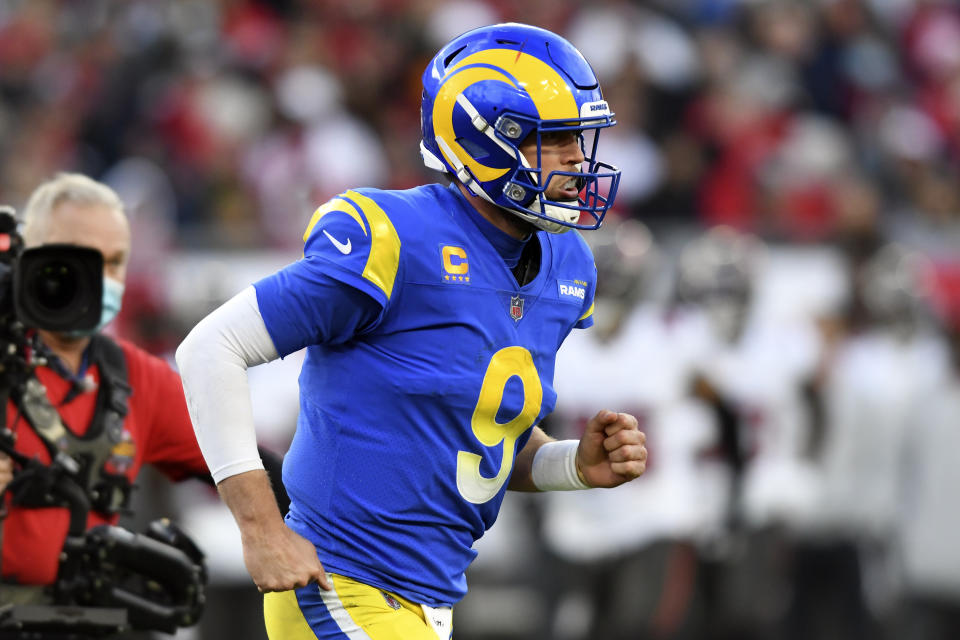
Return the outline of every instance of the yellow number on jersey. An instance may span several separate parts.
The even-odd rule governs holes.
[[[519,346],[511,346],[500,350],[493,355],[484,376],[478,401],[472,417],[471,425],[475,437],[486,446],[494,446],[502,442],[502,459],[499,473],[493,479],[482,476],[479,469],[482,459],[479,455],[465,451],[459,451],[457,459],[457,488],[466,501],[476,504],[487,502],[497,494],[509,477],[514,463],[516,440],[533,425],[541,409],[542,389],[537,371],[529,351]],[[501,405],[506,384],[513,375],[519,377],[523,385],[524,403],[521,413],[507,423],[498,423],[496,417]]]

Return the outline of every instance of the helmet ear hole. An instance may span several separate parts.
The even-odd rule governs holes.
[[[468,138],[460,137],[455,140],[460,146],[476,160],[480,160],[486,158],[491,154],[479,144]]]

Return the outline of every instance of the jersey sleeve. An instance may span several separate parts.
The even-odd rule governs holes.
[[[146,444],[144,462],[152,464],[173,480],[210,475],[197,442],[187,408],[180,377],[166,362],[127,343],[123,346],[128,365],[131,386],[133,391],[130,402],[131,411],[137,412],[137,423],[143,425]]]
[[[304,258],[255,284],[258,305],[268,331],[279,354],[285,356],[311,344],[339,344],[375,327],[393,296],[400,260],[400,240],[387,214],[372,198],[355,191],[349,191],[325,204],[314,213],[304,235]]]

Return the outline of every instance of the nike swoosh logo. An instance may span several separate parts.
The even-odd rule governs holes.
[[[340,242],[330,234],[329,234],[327,230],[323,230],[323,233],[340,252],[345,255],[350,254],[352,250],[352,246],[350,238],[344,243]]]

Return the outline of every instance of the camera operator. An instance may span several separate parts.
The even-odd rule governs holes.
[[[26,247],[57,243],[88,246],[103,254],[103,306],[99,325],[93,331],[62,333],[39,331],[41,340],[54,353],[47,365],[36,369],[35,374],[46,390],[48,399],[59,414],[65,427],[79,440],[91,436],[104,439],[108,434],[97,422],[104,414],[102,396],[120,383],[104,379],[105,364],[119,354],[125,365],[130,393],[120,413],[126,413],[120,438],[110,444],[99,469],[89,470],[117,480],[124,503],[130,486],[123,487],[122,477],[132,484],[143,463],[152,463],[173,480],[209,475],[192,431],[178,376],[166,363],[124,340],[115,341],[98,333],[120,310],[131,243],[129,227],[120,199],[110,188],[80,174],[61,174],[34,190],[23,213],[23,236]],[[56,580],[60,552],[66,537],[69,517],[66,509],[34,508],[16,505],[11,492],[5,492],[6,517],[2,520],[2,547],[0,601],[13,590],[9,585],[48,585]],[[12,400],[7,403],[7,426],[16,434],[16,450],[49,463],[49,451],[24,416],[23,408]],[[115,524],[124,504],[97,504],[95,499],[86,525]],[[11,480],[12,464],[5,455],[0,468],[0,489]]]
[[[82,175],[62,173],[35,189],[23,212],[23,242],[27,248],[57,243],[85,246],[98,250],[103,256],[103,286],[102,313],[99,324],[90,331],[56,332],[37,330],[41,342],[52,352],[44,366],[37,367],[33,375],[45,387],[47,399],[38,403],[55,409],[66,432],[52,445],[84,463],[85,490],[91,505],[86,524],[88,530],[98,525],[117,523],[121,511],[127,510],[131,487],[143,463],[152,464],[173,480],[196,477],[213,484],[192,429],[179,376],[164,361],[123,340],[115,340],[99,333],[119,312],[131,245],[130,230],[120,199],[111,188]],[[2,544],[0,604],[47,604],[51,590],[39,588],[57,583],[71,516],[67,508],[50,508],[34,498],[23,498],[30,492],[10,457],[0,453],[0,540]],[[33,422],[26,395],[7,401],[6,425],[15,435],[15,451],[50,465],[51,444]],[[265,465],[279,473],[279,460],[263,451]],[[286,495],[276,494],[283,510]]]

